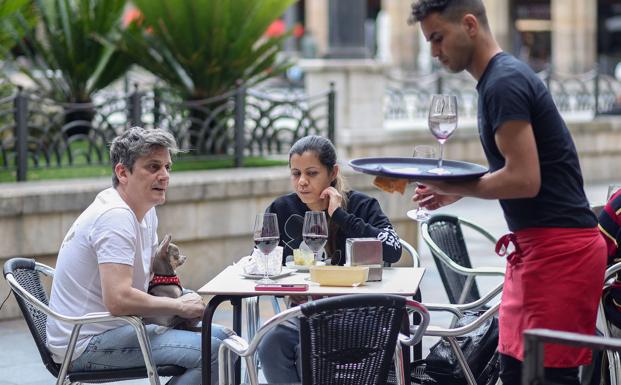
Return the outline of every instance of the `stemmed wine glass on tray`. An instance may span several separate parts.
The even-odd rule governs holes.
[[[326,217],[324,211],[307,211],[305,214],[303,228],[303,239],[306,244],[313,252],[315,256],[315,261],[319,261],[319,253],[327,242],[328,236],[328,227]]]
[[[440,154],[438,163],[438,167],[427,171],[438,175],[446,175],[452,172],[442,167],[444,144],[448,138],[452,135],[457,126],[458,110],[456,95],[438,94],[433,94],[431,100],[428,117],[428,123],[430,131],[436,138],[440,144]]]
[[[263,213],[256,215],[253,233],[255,246],[258,248],[262,255],[265,269],[264,276],[258,283],[263,284],[268,284],[275,283],[275,281],[269,278],[269,260],[268,256],[277,246],[280,238],[277,217],[275,213]]]

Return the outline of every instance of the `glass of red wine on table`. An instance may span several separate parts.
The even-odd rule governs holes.
[[[269,260],[268,256],[277,246],[280,238],[277,217],[275,213],[264,213],[256,215],[253,234],[255,245],[262,254],[264,265],[264,277],[257,282],[260,284],[271,284],[276,282],[269,278]]]
[[[326,244],[328,236],[328,227],[326,217],[324,211],[307,211],[305,215],[302,234],[305,244],[314,252],[316,262],[320,259],[320,252]]]

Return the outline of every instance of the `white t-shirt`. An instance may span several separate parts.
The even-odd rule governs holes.
[[[101,283],[98,265],[102,263],[115,263],[133,266],[133,287],[146,292],[150,275],[150,263],[158,243],[156,231],[158,223],[155,208],[148,210],[141,223],[113,187],[99,193],[93,202],[75,221],[66,235],[59,251],[50,299],[50,309],[67,316],[81,316],[91,313],[108,311],[103,302]],[[53,354],[55,361],[60,362],[66,350],[72,329],[72,325],[47,317],[47,345]],[[96,324],[86,324],[81,328],[73,359],[77,358],[85,349],[91,337],[127,324],[121,321]]]

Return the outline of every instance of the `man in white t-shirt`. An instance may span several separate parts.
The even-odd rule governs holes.
[[[195,293],[186,294],[177,299],[153,296],[147,293],[152,258],[158,246],[156,206],[164,203],[170,177],[171,155],[178,151],[174,137],[169,132],[159,129],[145,129],[134,127],[113,140],[110,151],[113,173],[113,187],[100,192],[92,203],[78,218],[67,232],[59,252],[50,300],[51,309],[67,316],[82,316],[88,313],[109,311],[114,316],[129,315],[151,316],[156,315],[175,315],[189,319],[201,317],[205,306],[200,296]],[[72,365],[75,370],[93,370],[145,366],[138,342],[132,327],[122,322],[84,325],[80,331]],[[173,378],[169,384],[201,384],[201,338],[199,333],[172,329],[156,333],[157,325],[146,325],[155,364],[170,364],[189,368],[183,375]],[[61,362],[67,348],[72,326],[47,317],[47,344],[57,362]],[[230,331],[218,325],[212,325],[212,383],[217,385],[217,350],[222,339],[226,338]]]

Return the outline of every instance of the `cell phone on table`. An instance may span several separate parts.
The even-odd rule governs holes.
[[[281,284],[275,283],[277,284],[255,284],[255,290],[258,291],[308,291],[308,284]]]

